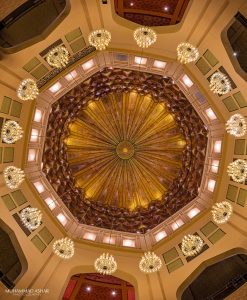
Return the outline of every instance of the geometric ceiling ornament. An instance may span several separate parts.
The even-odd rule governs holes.
[[[170,78],[144,72],[140,78],[138,71],[106,68],[78,85],[69,92],[53,103],[48,122],[42,160],[42,171],[57,194],[80,223],[111,229],[113,223],[115,230],[135,233],[140,231],[140,225],[144,225],[144,232],[155,227],[191,201],[197,196],[201,181],[206,151],[208,133],[202,121],[184,95]]]
[[[7,166],[3,171],[4,179],[6,184],[10,189],[14,189],[18,188],[23,181],[24,181],[25,177],[24,171],[19,168],[18,168],[14,166]]]
[[[36,99],[39,93],[39,90],[36,83],[33,79],[29,78],[28,78],[21,81],[19,86],[17,90],[17,95],[20,99],[24,101],[28,100],[32,100]]]
[[[70,238],[66,237],[55,241],[53,244],[53,252],[59,257],[63,259],[69,259],[73,257],[75,251],[74,248],[74,243]]]
[[[237,159],[228,165],[227,171],[228,175],[232,178],[233,181],[241,183],[244,183],[247,177],[247,161],[242,159]]]
[[[31,231],[37,229],[41,224],[42,219],[42,215],[41,211],[36,208],[28,207],[21,211],[20,217],[22,222],[25,226],[27,228]]]
[[[21,139],[23,135],[23,131],[21,126],[16,122],[12,120],[9,120],[5,122],[2,128],[1,137],[2,135],[2,140],[6,143],[10,144],[14,143],[20,139]]]
[[[46,58],[47,61],[50,66],[58,68],[62,68],[66,66],[68,64],[69,60],[69,53],[67,49],[63,46],[57,46],[49,51]]]
[[[96,259],[94,264],[95,268],[96,271],[101,274],[106,275],[110,275],[116,271],[117,269],[117,264],[113,256],[108,253],[103,253],[101,256]]]
[[[181,250],[185,256],[194,256],[198,254],[201,250],[203,246],[203,240],[197,235],[193,235],[189,234],[185,236],[184,236],[182,240]]]
[[[159,271],[162,266],[162,263],[160,258],[153,252],[147,251],[149,252],[145,252],[141,259],[139,263],[139,269],[143,272],[148,274],[153,273]]]
[[[136,29],[133,34],[135,40],[137,44],[140,48],[147,48],[156,42],[157,38],[157,36],[156,32],[152,29],[148,27],[140,27]]]
[[[111,33],[105,29],[101,28],[103,29],[100,29],[93,31],[89,34],[88,39],[90,45],[95,47],[97,50],[102,51],[100,50],[105,50],[109,44],[111,40]]]
[[[228,93],[231,89],[231,83],[228,77],[224,74],[220,72],[215,72],[210,78],[210,83],[209,87],[212,92],[217,94],[222,95]]]
[[[225,201],[221,201],[223,202],[215,203],[212,208],[212,214],[214,222],[218,224],[223,224],[227,223],[230,218],[232,214],[233,208],[232,210],[232,206],[229,202]]]
[[[177,59],[180,63],[185,64],[196,61],[197,60],[199,56],[199,52],[197,48],[196,47],[189,43],[180,43],[177,47]]]
[[[150,95],[142,96],[135,92],[123,94],[121,98],[115,94],[110,94],[102,100],[90,101],[82,111],[79,118],[67,125],[69,133],[65,140],[68,162],[71,168],[76,187],[81,189],[87,200],[129,209],[131,212],[138,207],[147,208],[152,201],[160,201],[167,191],[169,186],[177,176],[181,166],[182,153],[186,143],[181,134],[172,134],[177,127],[174,117],[163,103],[156,103]]]
[[[245,135],[246,133],[246,122],[244,117],[240,114],[235,114],[230,117],[231,118],[227,121],[226,125],[226,129],[227,133],[228,133],[236,137],[241,137]]]

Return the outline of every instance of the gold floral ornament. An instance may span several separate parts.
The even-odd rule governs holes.
[[[88,40],[90,45],[95,47],[97,50],[101,51],[106,49],[109,44],[111,40],[111,33],[105,29],[97,29],[99,30],[92,31],[89,35]]]
[[[229,202],[225,201],[221,201],[223,202],[216,203],[212,208],[212,216],[215,223],[219,224],[223,224],[227,223],[230,218],[232,214],[233,208],[232,210],[232,206]]]
[[[105,275],[109,275],[113,273],[117,270],[117,264],[113,256],[108,253],[103,253],[101,256],[96,259],[94,264],[95,268],[96,271],[101,274]]]
[[[53,252],[59,257],[63,259],[69,259],[73,257],[75,251],[74,248],[74,243],[70,238],[66,237],[58,240],[54,242],[53,247]]]
[[[139,263],[139,268],[142,272],[147,273],[147,274],[156,272],[160,270],[162,266],[162,263],[160,258],[153,252],[147,251],[149,252],[145,252],[141,259]]]
[[[226,125],[226,129],[227,133],[228,133],[236,137],[241,137],[245,135],[246,133],[246,122],[244,117],[240,114],[235,114],[230,117],[231,118],[227,121]]]
[[[39,93],[39,90],[36,83],[33,79],[29,78],[22,80],[17,90],[17,95],[20,99],[24,101],[28,100],[32,100],[36,99]]]
[[[182,42],[184,43],[180,43],[177,47],[177,59],[180,63],[185,64],[196,61],[199,57],[199,52],[197,48],[191,44],[187,42]]]
[[[183,240],[182,241],[181,249],[184,255],[187,256],[194,256],[198,254],[201,250],[203,246],[203,240],[197,235],[189,235],[191,234],[184,236]]]
[[[5,168],[3,172],[4,178],[5,181],[7,186],[11,189],[15,189],[18,188],[23,181],[25,177],[24,171],[19,168],[13,166],[9,166]]]
[[[7,120],[9,121],[6,121],[2,129],[2,134],[1,132],[2,138],[2,140],[6,143],[10,144],[14,143],[20,139],[21,139],[23,135],[23,131],[21,126],[15,121],[11,120]]]
[[[155,31],[152,29],[148,27],[138,27],[134,32],[134,38],[137,44],[140,48],[147,48],[155,43],[157,39],[157,35]]]
[[[247,175],[247,163],[245,160],[241,159],[238,159],[228,165],[227,171],[228,175],[232,178],[233,181],[241,183],[244,183],[246,179]]]
[[[216,72],[211,76],[210,80],[210,84],[209,86],[211,91],[216,94],[222,95],[228,93],[231,89],[231,83],[228,77],[222,73],[220,72]]]
[[[46,59],[49,65],[53,67],[60,68],[66,67],[69,61],[69,53],[67,49],[63,46],[57,46],[49,51],[47,55]]]
[[[20,217],[22,222],[26,228],[30,229],[28,230],[33,230],[37,229],[40,225],[42,220],[42,215],[41,211],[37,208],[27,207],[21,211]]]

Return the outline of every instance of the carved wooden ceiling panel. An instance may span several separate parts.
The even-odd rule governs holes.
[[[191,201],[197,196],[201,181],[206,151],[207,139],[207,132],[202,121],[178,87],[168,78],[147,73],[140,73],[136,71],[117,69],[105,69],[77,86],[53,104],[48,123],[43,155],[43,172],[55,190],[76,218],[82,223],[110,229],[131,232],[145,231],[155,227]]]
[[[115,0],[115,10],[118,15],[126,19],[141,25],[150,26],[163,26],[178,24],[181,20],[189,3],[190,0],[154,0],[150,1],[144,0]]]

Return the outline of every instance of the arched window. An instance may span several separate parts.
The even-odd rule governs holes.
[[[231,294],[241,286],[247,282],[247,255],[243,254],[236,254],[238,255],[231,256],[204,269],[189,285],[184,291],[182,295],[181,300],[205,300],[203,299],[213,300],[224,299]]]
[[[247,40],[247,20],[241,13],[237,13],[222,33],[222,40],[227,52],[230,59],[236,72],[247,81],[247,58],[246,54]]]
[[[4,285],[8,288],[12,289],[15,285],[18,280],[23,276],[27,269],[27,262],[15,235],[13,231],[0,219],[0,279]]]

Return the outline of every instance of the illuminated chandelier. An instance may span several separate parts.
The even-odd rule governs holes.
[[[98,50],[105,50],[106,48],[109,44],[111,40],[111,33],[108,31],[104,29],[100,29],[93,31],[89,34],[88,38],[89,44],[93,46]]]
[[[245,160],[241,159],[237,159],[228,165],[227,172],[230,177],[232,177],[233,181],[241,183],[244,183],[246,179],[247,175],[247,163]]]
[[[42,214],[40,210],[36,208],[28,207],[21,211],[20,217],[22,222],[25,226],[27,228],[30,230],[33,230],[37,229],[40,225],[42,220]]]
[[[66,66],[68,64],[69,60],[69,53],[67,49],[63,46],[57,46],[49,51],[46,58],[47,61],[50,66],[58,68],[62,68]]]
[[[177,47],[177,59],[180,63],[185,64],[192,62],[197,60],[199,56],[199,52],[197,48],[191,44],[187,42],[182,42],[184,43],[180,43]]]
[[[19,168],[13,166],[9,166],[5,168],[3,172],[4,178],[5,181],[7,186],[11,189],[15,189],[18,188],[23,181],[25,177],[24,171]]]
[[[227,121],[226,126],[226,131],[230,134],[237,137],[241,137],[245,135],[246,131],[246,125],[245,118],[240,114],[235,114],[230,117],[231,118]]]
[[[94,265],[97,272],[104,275],[109,275],[113,273],[117,270],[117,264],[113,256],[108,253],[103,253],[101,256],[96,259]]]
[[[39,92],[36,82],[32,79],[31,78],[27,78],[22,81],[21,82],[17,90],[17,95],[20,99],[25,101],[26,100],[32,100],[36,99]]]
[[[225,201],[221,201],[223,202],[216,203],[212,208],[212,212],[213,220],[218,224],[222,224],[227,223],[230,218],[232,214],[232,206],[229,202]]]
[[[58,240],[54,242],[53,247],[53,252],[58,256],[63,259],[70,259],[74,254],[74,243],[70,238],[66,237]]]
[[[187,256],[194,256],[200,252],[203,246],[203,240],[197,235],[190,235],[190,234],[186,236],[185,235],[182,241],[181,249],[184,255]]]
[[[12,120],[7,120],[9,121],[6,121],[2,129],[2,140],[6,143],[10,144],[14,143],[20,139],[21,139],[23,135],[23,131],[21,127],[17,122]]]
[[[136,29],[133,34],[134,36],[134,38],[137,44],[140,48],[147,48],[156,42],[157,38],[157,36],[156,32],[152,29],[148,27],[140,27]]]
[[[220,72],[216,72],[211,76],[210,80],[210,84],[209,86],[211,91],[214,93],[222,95],[228,93],[231,89],[231,84],[229,79],[227,76]]]
[[[147,273],[153,273],[159,271],[162,265],[161,259],[153,252],[147,251],[149,252],[145,252],[141,259],[139,263],[139,267],[142,272]]]

